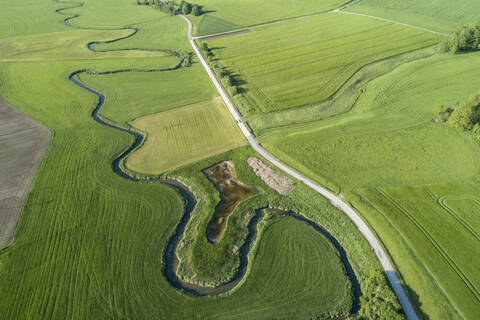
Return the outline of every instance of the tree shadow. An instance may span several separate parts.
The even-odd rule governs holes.
[[[407,291],[407,293],[411,301],[419,319],[426,320],[430,320],[430,317],[426,314],[423,311],[421,307],[422,307],[422,303],[420,301],[419,296],[414,289],[409,286],[405,284],[403,284],[404,287]]]

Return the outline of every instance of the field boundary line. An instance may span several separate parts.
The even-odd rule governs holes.
[[[188,40],[191,46],[210,79],[217,90],[234,119],[252,148],[277,168],[309,187],[329,200],[331,204],[345,213],[365,238],[374,252],[378,259],[399,301],[406,316],[410,320],[418,320],[418,317],[388,257],[377,239],[369,228],[356,212],[346,203],[334,194],[323,187],[315,183],[281,162],[262,147],[254,138],[242,120],[239,113],[216,78],[213,72],[201,54],[193,38],[192,33],[193,26],[190,20],[183,15],[179,15],[187,24],[187,32]]]
[[[361,0],[351,0],[343,4],[340,8],[323,11],[310,14],[293,17],[277,20],[272,21],[258,24],[255,24],[232,30],[213,34],[192,37],[193,40],[201,40],[205,38],[211,37],[222,36],[230,36],[236,35],[235,33],[244,31],[256,28],[268,26],[287,22],[305,19],[306,18],[314,17],[334,12],[339,12],[337,11],[343,10],[356,3]]]
[[[371,15],[353,12],[348,11],[344,11],[345,8],[341,9],[337,9],[332,11],[334,13],[338,13],[352,15],[370,18],[378,20],[395,24],[400,25],[419,30],[439,35],[444,36],[448,36],[447,34],[436,31],[422,27],[404,23],[393,20],[388,19]]]

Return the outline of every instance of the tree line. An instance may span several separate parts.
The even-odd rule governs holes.
[[[480,20],[475,23],[470,25],[464,26],[457,30],[449,34],[449,36],[444,40],[443,45],[443,52],[460,53],[467,52],[476,51],[480,50]]]
[[[201,5],[193,4],[183,0],[179,4],[174,1],[166,1],[164,2],[160,0],[137,0],[137,5],[144,5],[151,6],[155,7],[168,14],[173,15],[178,13],[182,13],[183,15],[187,15],[191,14],[195,16],[199,16],[203,13]]]
[[[202,53],[206,58],[209,63],[212,70],[213,70],[217,77],[230,94],[232,96],[237,95],[239,91],[237,86],[235,85],[235,81],[230,72],[224,67],[222,67],[213,62],[215,61],[214,54],[206,42],[202,42],[200,49]]]

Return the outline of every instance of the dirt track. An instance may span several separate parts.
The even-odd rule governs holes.
[[[51,135],[49,130],[29,118],[17,109],[8,103],[0,96],[0,208],[0,248],[8,244],[13,238],[17,223],[41,162],[45,154],[49,144]]]

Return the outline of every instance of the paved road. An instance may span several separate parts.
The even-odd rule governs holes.
[[[305,177],[289,167],[285,165],[264,149],[254,138],[243,122],[240,115],[217,80],[214,74],[201,54],[192,36],[192,25],[189,19],[182,15],[179,16],[186,21],[188,28],[188,39],[194,51],[204,68],[223,100],[243,134],[253,149],[278,168],[311,188],[329,200],[335,206],[344,212],[352,221],[367,240],[371,247],[374,251],[386,274],[397,297],[406,315],[409,320],[417,320],[418,318],[390,262],[381,245],[367,226],[355,211],[339,198],[324,188]]]

